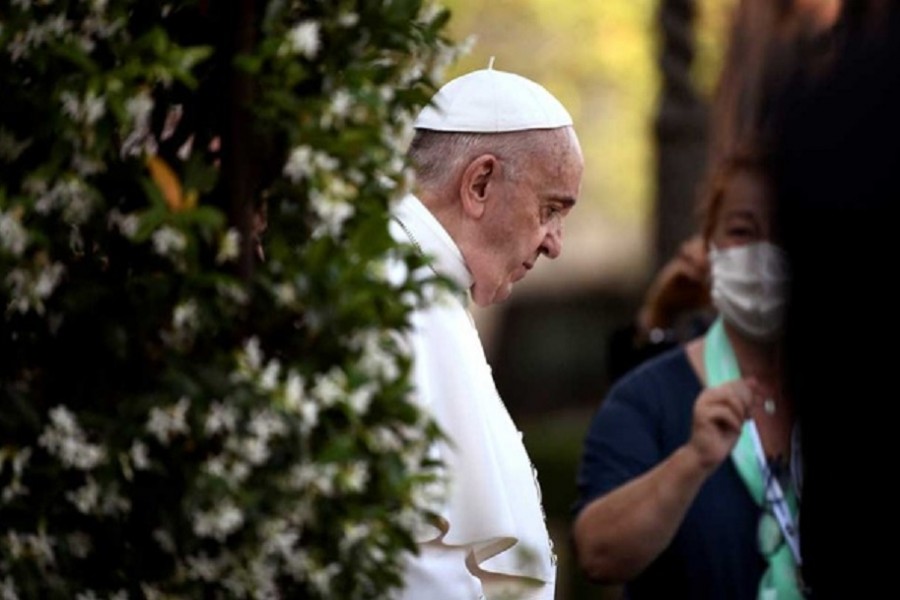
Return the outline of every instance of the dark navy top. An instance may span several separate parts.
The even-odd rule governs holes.
[[[587,434],[577,482],[579,497],[574,508],[576,514],[589,502],[649,470],[689,440],[691,431],[694,403],[703,386],[691,366],[682,347],[669,351],[639,366],[620,379],[610,390],[594,418]],[[663,598],[718,599],[755,599],[766,563],[757,549],[757,527],[761,511],[753,501],[729,458],[704,483],[670,545],[636,578],[625,586],[626,596],[633,600]]]

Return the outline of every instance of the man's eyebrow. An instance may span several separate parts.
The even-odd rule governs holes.
[[[544,200],[553,202],[557,202],[561,204],[566,208],[570,208],[576,204],[576,200],[574,197],[564,194],[559,194],[550,192],[543,195]]]

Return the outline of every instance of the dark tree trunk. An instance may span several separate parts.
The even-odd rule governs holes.
[[[657,158],[657,181],[654,216],[655,220],[655,267],[660,267],[676,252],[680,243],[697,231],[696,209],[700,184],[705,173],[707,154],[708,104],[698,96],[691,78],[691,68],[694,57],[694,24],[696,9],[695,0],[661,0],[659,15],[661,34],[659,63],[662,75],[662,93],[655,126]]]

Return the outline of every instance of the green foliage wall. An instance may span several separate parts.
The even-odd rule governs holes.
[[[411,530],[429,511],[434,473],[425,450],[437,431],[408,398],[409,359],[397,339],[423,289],[408,276],[388,278],[388,265],[415,267],[419,259],[387,234],[388,209],[410,184],[403,153],[413,115],[430,96],[456,51],[443,36],[447,13],[422,1],[181,0],[10,0],[0,7],[0,442],[0,593],[5,598],[168,598],[269,597],[378,598],[397,583],[400,552],[411,547]],[[262,242],[265,261],[257,256],[262,214],[269,221]]]

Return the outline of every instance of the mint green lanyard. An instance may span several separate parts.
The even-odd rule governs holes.
[[[767,561],[768,566],[761,579],[758,596],[759,600],[798,600],[803,598],[796,581],[797,562],[776,518],[767,502],[767,487],[763,471],[761,447],[755,425],[751,419],[744,423],[741,435],[731,454],[731,459],[753,500],[764,511],[759,524],[757,544]],[[727,337],[721,316],[709,328],[705,338],[704,362],[708,379],[707,386],[712,387],[740,378],[740,371],[731,345]],[[792,523],[796,522],[798,511],[796,493],[790,485],[785,495],[786,502],[781,503],[782,510],[791,512],[787,519]]]

